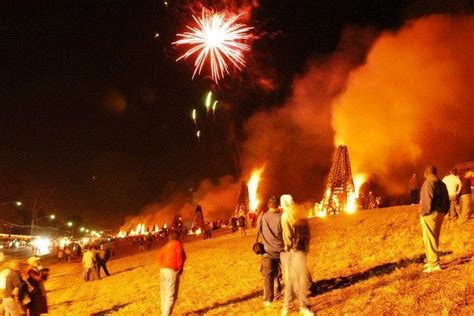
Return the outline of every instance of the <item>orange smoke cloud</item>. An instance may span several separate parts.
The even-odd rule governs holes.
[[[409,173],[421,168],[428,163],[436,164],[444,171],[456,163],[471,159],[474,155],[472,118],[474,114],[474,93],[472,89],[474,76],[474,16],[455,17],[438,15],[422,18],[409,23],[396,33],[383,33],[373,45],[363,66],[353,72],[349,78],[345,92],[338,97],[333,104],[332,125],[335,131],[335,144],[344,144],[348,146],[354,171],[374,174],[395,193],[404,192]]]
[[[266,162],[264,196],[292,193],[297,200],[319,199],[323,192],[326,175],[329,169],[334,148],[333,143],[334,133],[331,126],[331,101],[343,91],[348,76],[353,68],[364,60],[364,55],[373,39],[375,34],[372,30],[348,29],[343,35],[338,51],[328,58],[324,60],[313,61],[304,75],[294,80],[292,96],[282,107],[264,111],[255,114],[245,123],[245,131],[247,139],[244,145],[244,170],[248,171],[255,166]]]
[[[472,118],[474,114],[474,93],[471,87],[474,77],[474,17],[429,16],[410,22],[396,33],[382,33],[379,37],[373,30],[347,29],[343,35],[338,50],[331,56],[311,62],[306,73],[295,79],[291,97],[280,107],[255,113],[244,125],[246,139],[242,146],[243,176],[244,181],[252,169],[265,163],[264,182],[258,193],[261,198],[290,192],[297,201],[321,200],[335,145],[344,144],[348,147],[354,175],[360,173],[374,175],[394,193],[405,191],[408,176],[428,163],[436,164],[442,171],[454,164],[474,157]],[[123,229],[128,229],[127,225],[134,227],[141,222],[162,224],[167,220],[169,225],[175,213],[180,213],[191,222],[197,203],[203,206],[205,220],[227,218],[235,207],[241,181],[233,181],[231,177],[224,177],[216,185],[205,179],[192,196],[176,195],[167,202],[148,205],[139,217],[128,220]]]
[[[227,219],[231,216],[231,212],[235,207],[240,186],[229,176],[220,178],[217,183],[211,181],[206,179],[201,182],[198,188],[191,196],[183,194],[176,194],[168,198],[166,202],[162,203],[151,203],[143,208],[140,215],[125,219],[125,223],[119,230],[126,231],[137,226],[139,224],[143,223],[150,228],[155,224],[161,227],[166,222],[169,228],[176,213],[183,216],[184,220],[190,222],[194,217],[195,208],[198,203],[202,206],[205,221],[219,219]]]

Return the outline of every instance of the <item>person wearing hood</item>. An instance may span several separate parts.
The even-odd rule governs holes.
[[[47,278],[48,273],[49,269],[45,268],[40,265],[40,258],[33,256],[27,260],[29,267],[27,274],[28,277],[27,280],[30,286],[29,294],[31,301],[27,306],[30,316],[37,316],[48,313],[48,309],[46,293],[44,282]]]
[[[309,249],[310,233],[309,225],[306,220],[298,216],[296,206],[291,195],[282,195],[280,199],[280,204],[283,211],[281,219],[284,245],[284,251],[281,256],[284,274],[285,285],[284,296],[284,303],[281,315],[284,316],[288,315],[295,296],[298,298],[300,305],[300,315],[307,316],[315,315],[309,308],[308,294],[310,286],[310,276],[307,264],[307,253]]]

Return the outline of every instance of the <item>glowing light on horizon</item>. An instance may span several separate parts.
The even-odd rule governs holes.
[[[201,73],[203,66],[207,63],[210,69],[212,79],[217,82],[224,77],[226,73],[229,74],[229,63],[240,70],[245,66],[244,52],[251,50],[250,46],[244,42],[250,38],[249,31],[254,28],[236,22],[242,14],[236,15],[227,14],[223,12],[210,12],[203,9],[200,17],[193,16],[196,26],[186,26],[188,31],[177,35],[179,39],[172,44],[177,45],[189,45],[190,47],[185,53],[176,60],[186,59],[192,56],[197,55],[193,65],[195,67],[192,78]]]
[[[260,202],[258,195],[258,188],[261,181],[261,176],[264,170],[264,166],[260,168],[254,170],[251,175],[247,183],[249,196],[249,202],[250,212],[255,212],[259,206]]]

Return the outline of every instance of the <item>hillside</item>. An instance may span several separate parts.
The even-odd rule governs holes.
[[[423,249],[416,205],[359,212],[355,214],[310,220],[313,235],[308,262],[314,284],[310,302],[314,311],[321,315],[349,314],[364,315],[399,314],[444,314],[462,315],[474,314],[474,264],[471,260],[474,253],[474,219],[463,226],[445,222],[441,235],[441,243],[443,271],[430,274],[421,274]],[[259,270],[260,258],[251,251],[255,236],[254,230],[245,239],[233,233],[210,240],[196,240],[185,243],[188,258],[180,289],[180,294],[175,310],[175,314],[239,315],[274,315],[280,312],[282,301],[277,301],[272,308],[264,310],[262,304],[262,280]],[[157,315],[159,308],[159,268],[155,261],[157,249],[110,261],[109,269],[114,275],[103,280],[86,283],[81,280],[81,268],[79,264],[63,265],[53,265],[51,277],[47,284],[51,315],[106,315]]]

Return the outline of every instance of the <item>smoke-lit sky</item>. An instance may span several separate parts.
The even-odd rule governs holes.
[[[330,153],[333,145],[332,132],[335,122],[328,113],[332,99],[342,91],[352,68],[363,64],[369,49],[381,32],[398,30],[406,20],[434,13],[469,13],[474,9],[471,1],[214,1],[203,1],[207,5],[244,10],[255,29],[254,50],[248,60],[248,68],[241,73],[234,73],[216,87],[204,76],[191,80],[192,68],[190,64],[174,62],[181,52],[170,44],[190,18],[195,2],[168,0],[167,6],[161,1],[49,1],[29,2],[23,5],[18,1],[3,2],[0,6],[0,58],[2,62],[0,96],[0,202],[30,196],[34,188],[55,192],[45,205],[45,212],[53,212],[61,216],[80,215],[91,225],[114,228],[121,224],[125,216],[137,214],[148,203],[165,201],[167,196],[202,191],[204,178],[216,179],[226,175],[236,176],[238,170],[250,168],[275,148],[285,146],[290,128],[268,140],[255,134],[278,130],[290,116],[295,130],[313,124],[314,128],[295,141],[301,150],[283,163],[268,166],[271,178],[279,181],[278,190],[298,188],[306,181],[318,192],[332,157],[317,152]],[[197,142],[190,114],[193,107],[202,107],[203,96],[211,87],[223,105],[216,122],[201,143]],[[301,152],[313,153],[318,157],[300,169],[313,171],[314,177],[287,173],[290,163],[305,165]],[[297,111],[288,109],[288,104],[297,106],[313,96],[321,102],[321,112],[317,105]],[[348,96],[363,94],[365,87],[350,86]],[[236,143],[244,160],[239,167]],[[343,99],[339,108],[342,114],[348,111]],[[357,73],[366,81],[373,74]],[[387,54],[382,46],[376,56]],[[307,199],[309,190],[300,195]],[[233,182],[226,177],[221,183]],[[429,43],[419,49],[430,49]],[[317,94],[307,93],[319,89]]]

